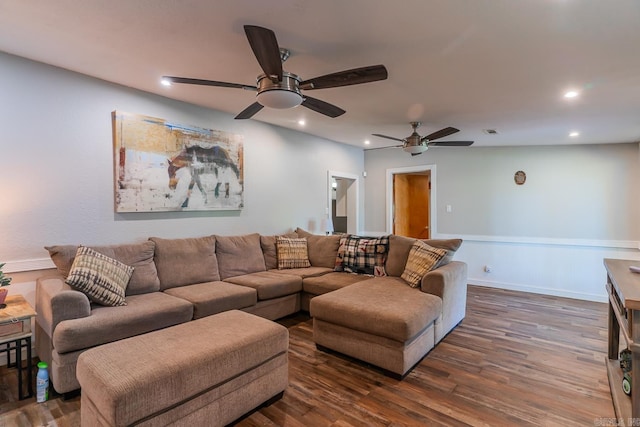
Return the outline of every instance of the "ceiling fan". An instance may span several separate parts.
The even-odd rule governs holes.
[[[265,106],[278,109],[291,108],[300,105],[332,118],[345,114],[345,110],[324,101],[301,94],[303,90],[314,90],[367,83],[386,79],[389,75],[384,65],[369,66],[332,73],[303,81],[298,75],[284,71],[282,65],[290,55],[290,51],[279,47],[275,34],[272,30],[258,26],[244,25],[244,31],[255,56],[264,73],[259,75],[255,86],[241,84],[180,77],[164,76],[163,80],[169,82],[243,89],[257,91],[256,101],[237,115],[234,119],[249,119],[261,110]]]
[[[417,129],[421,124],[421,122],[409,122],[413,129],[413,133],[409,136],[403,139],[402,139],[380,134],[374,134],[372,135],[401,142],[404,144],[385,147],[372,148],[366,150],[372,150],[388,148],[397,148],[402,147],[404,151],[409,153],[413,156],[421,154],[430,147],[435,146],[471,146],[475,141],[449,141],[433,142],[433,141],[450,135],[459,132],[459,129],[451,127],[447,127],[423,137],[417,133]]]

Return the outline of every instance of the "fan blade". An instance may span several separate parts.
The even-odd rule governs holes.
[[[320,89],[338,87],[372,82],[387,79],[388,75],[387,70],[384,65],[377,65],[364,67],[333,73],[300,82],[301,89]]]
[[[198,79],[178,77],[172,76],[163,76],[162,79],[168,81],[172,83],[179,83],[201,85],[223,87],[232,88],[236,88],[255,91],[258,90],[256,86],[245,85],[241,84]]]
[[[402,145],[397,145],[393,146],[379,147],[364,149],[364,151],[368,151],[384,149],[393,148],[401,148],[404,146]]]
[[[263,108],[263,106],[257,102],[255,102],[246,108],[235,117],[235,119],[248,119],[255,115],[258,112]]]
[[[472,145],[475,141],[442,141],[440,142],[430,142],[429,141],[428,146],[468,146]]]
[[[282,61],[280,55],[280,51],[275,34],[272,30],[257,26],[245,25],[244,30],[250,45],[257,60],[265,74],[272,78],[277,77],[279,83],[283,78],[283,74]]]
[[[403,142],[406,142],[402,139],[397,138],[380,134],[373,134],[371,135],[375,136],[388,139],[397,141],[405,143]]]
[[[451,127],[447,127],[435,132],[421,138],[421,141],[430,141],[448,136],[455,133],[459,132],[459,129],[458,129]]]
[[[346,111],[336,106],[320,100],[318,99],[306,96],[302,104],[304,106],[312,110],[325,115],[332,118],[335,118],[345,113]]]

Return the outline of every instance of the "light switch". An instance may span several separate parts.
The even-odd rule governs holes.
[[[451,213],[452,211],[452,206],[448,204],[446,206],[446,211],[447,213]]]

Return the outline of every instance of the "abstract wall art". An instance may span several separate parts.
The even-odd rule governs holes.
[[[162,119],[115,111],[112,116],[114,147],[115,193],[115,212],[199,211],[204,210],[239,210],[243,208],[243,135],[179,124]]]

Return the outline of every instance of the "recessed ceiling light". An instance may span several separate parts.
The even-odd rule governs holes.
[[[570,133],[569,136],[572,137],[576,137],[580,135],[580,133],[576,131],[574,131]]]
[[[365,140],[364,143],[365,145],[369,145],[370,144],[370,140]]]
[[[170,81],[167,79],[162,79],[161,82],[162,85],[167,87],[171,86],[171,81]]]
[[[298,125],[303,126],[306,124],[305,120],[298,120]]]
[[[578,96],[580,94],[576,91],[573,90],[566,92],[564,95],[565,98],[574,98]]]

